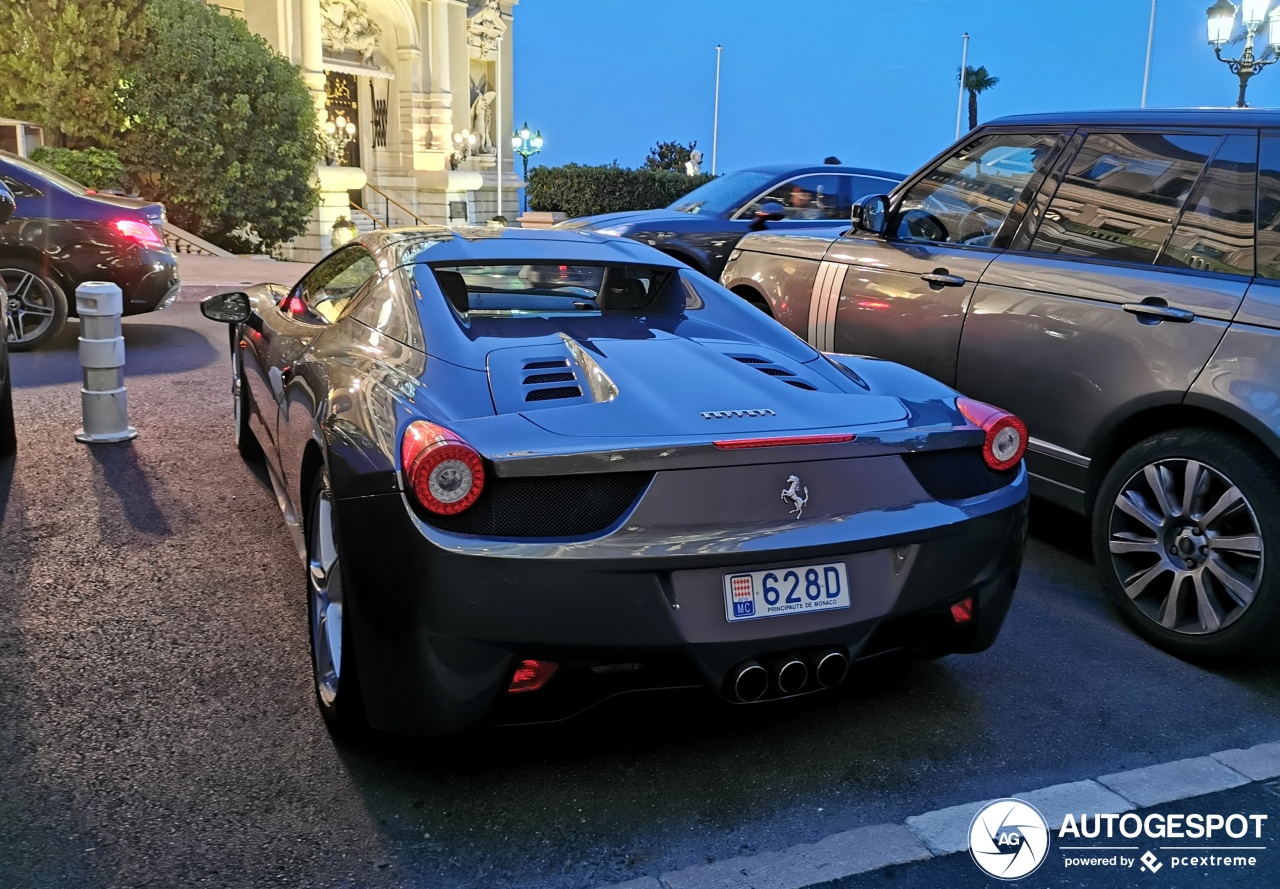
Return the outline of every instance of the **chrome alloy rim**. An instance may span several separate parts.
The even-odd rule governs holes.
[[[1264,567],[1263,540],[1258,520],[1249,502],[1229,478],[1211,467],[1193,460],[1174,458],[1148,464],[1125,483],[1113,506],[1108,533],[1112,565],[1128,597],[1148,618],[1169,630],[1190,635],[1212,634],[1230,626],[1253,603],[1261,583]]]
[[[36,339],[49,329],[54,320],[55,304],[52,293],[46,282],[38,276],[21,269],[5,268],[0,270],[0,278],[3,282],[3,288],[7,295],[4,300],[5,316],[5,333],[9,343],[22,343]]]
[[[326,706],[332,705],[337,695],[342,665],[343,590],[333,530],[333,511],[331,497],[327,491],[322,491],[314,510],[314,523],[310,537],[308,558],[311,628],[315,675],[319,696]]]

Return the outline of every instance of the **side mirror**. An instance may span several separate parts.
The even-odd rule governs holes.
[[[16,210],[16,202],[10,190],[2,183],[0,183],[0,224],[7,222]]]
[[[212,295],[201,300],[200,309],[203,315],[210,320],[226,323],[244,323],[250,320],[252,312],[249,296],[243,292],[231,292],[220,294]]]
[[[852,208],[851,219],[853,231],[883,236],[887,233],[889,212],[889,198],[885,195],[879,194],[866,196],[855,202]]]
[[[780,220],[786,218],[786,208],[780,203],[773,201],[769,201],[760,206],[753,215],[754,219],[750,227],[751,231],[759,231],[765,228],[767,222]]]
[[[779,202],[770,201],[763,204],[754,214],[755,219],[761,222],[774,221],[780,220],[786,218],[786,208]]]

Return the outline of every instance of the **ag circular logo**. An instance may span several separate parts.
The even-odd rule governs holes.
[[[1010,798],[993,801],[982,808],[974,817],[969,830],[969,845],[972,858],[979,868],[992,877],[1004,880],[1018,880],[1032,873],[1044,862],[1049,850],[1049,831],[1046,821],[1034,807],[1020,800]]]

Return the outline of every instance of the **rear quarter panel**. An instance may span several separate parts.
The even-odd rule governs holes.
[[[731,290],[749,289],[764,298],[776,320],[801,337],[805,337],[808,327],[809,302],[819,264],[834,240],[831,232],[779,234],[769,232],[753,233],[742,240],[724,270],[719,283]]]

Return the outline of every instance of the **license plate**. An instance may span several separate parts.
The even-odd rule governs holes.
[[[849,587],[843,562],[724,574],[725,616],[728,622],[846,608],[850,606]]]

